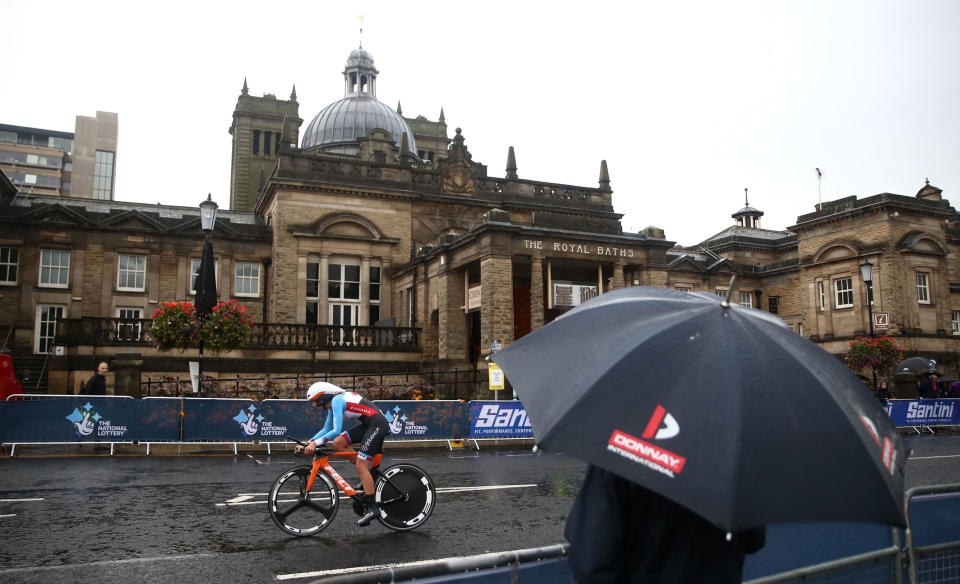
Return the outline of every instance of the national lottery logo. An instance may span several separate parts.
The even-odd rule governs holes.
[[[246,436],[254,436],[259,432],[262,437],[271,436],[281,437],[287,435],[287,427],[283,425],[274,425],[273,422],[267,420],[252,402],[248,407],[240,410],[232,419],[238,423]]]
[[[115,425],[109,420],[105,420],[101,414],[95,411],[93,405],[88,402],[83,406],[74,409],[72,413],[65,418],[72,423],[75,435],[80,438],[86,438],[96,433],[97,437],[109,438],[122,437],[126,435],[128,428],[124,425]]]
[[[94,431],[96,422],[100,420],[101,416],[95,412],[92,405],[89,402],[79,408],[75,408],[73,412],[65,418],[73,424],[75,434],[81,438],[90,436]]]
[[[387,420],[392,434],[422,435],[426,433],[427,429],[427,425],[418,425],[414,420],[410,419],[404,411],[398,405],[383,413]]]

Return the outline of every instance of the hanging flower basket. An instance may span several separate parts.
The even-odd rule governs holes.
[[[163,302],[153,315],[153,321],[147,335],[148,340],[162,351],[174,349],[184,350],[197,347],[200,328],[195,307],[190,302]]]
[[[241,348],[246,341],[251,331],[253,322],[250,318],[244,316],[247,308],[232,299],[226,302],[219,302],[206,317],[201,330],[204,346],[216,351],[229,351]]]
[[[849,349],[843,360],[853,369],[858,370],[866,368],[883,371],[887,370],[903,359],[903,349],[896,344],[895,338],[887,336],[873,338],[867,337],[858,337],[849,343]]]
[[[217,304],[204,319],[190,302],[165,302],[154,312],[152,325],[146,337],[161,351],[173,349],[183,350],[197,348],[202,340],[204,348],[217,352],[235,350],[243,346],[252,328],[252,320],[245,316],[247,308],[233,300]]]

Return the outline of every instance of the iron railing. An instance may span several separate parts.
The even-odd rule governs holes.
[[[317,381],[326,381],[350,391],[356,391],[371,399],[378,400],[401,399],[458,399],[467,401],[491,399],[495,396],[489,390],[487,371],[472,369],[456,369],[448,371],[334,374],[318,375],[282,375],[272,376],[252,375],[216,376],[204,374],[202,382],[204,397],[247,398],[260,400],[271,398],[300,398],[311,384]],[[191,379],[186,373],[181,376],[165,376],[143,375],[140,381],[142,396],[193,396]]]
[[[244,348],[255,349],[394,351],[420,352],[420,328],[406,327],[345,326],[286,323],[255,323]],[[61,319],[58,323],[57,343],[66,346],[90,345],[95,346],[151,346],[149,332],[153,319],[136,319],[101,317],[82,317],[70,319]]]

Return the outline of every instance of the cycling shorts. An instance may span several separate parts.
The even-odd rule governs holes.
[[[376,455],[382,453],[382,446],[385,439],[390,433],[389,425],[386,419],[382,414],[372,416],[368,417],[366,423],[362,422],[356,425],[344,433],[348,438],[351,444],[359,444],[358,451],[358,455],[361,459],[368,460],[372,459]]]

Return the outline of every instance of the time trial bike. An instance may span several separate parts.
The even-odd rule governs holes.
[[[335,517],[340,505],[340,489],[352,500],[354,512],[361,516],[365,513],[362,488],[356,491],[330,464],[330,457],[345,457],[353,463],[356,459],[356,452],[330,452],[318,447],[314,453],[312,465],[300,465],[286,471],[275,480],[268,493],[268,511],[275,524],[287,534],[300,537],[315,535],[328,527]],[[375,497],[380,513],[377,518],[381,524],[394,531],[410,531],[422,525],[430,516],[436,504],[436,491],[432,480],[426,472],[418,466],[407,463],[398,463],[381,470],[379,466],[382,456],[378,453],[372,461],[371,473],[374,479]],[[306,443],[289,438],[303,447]]]

